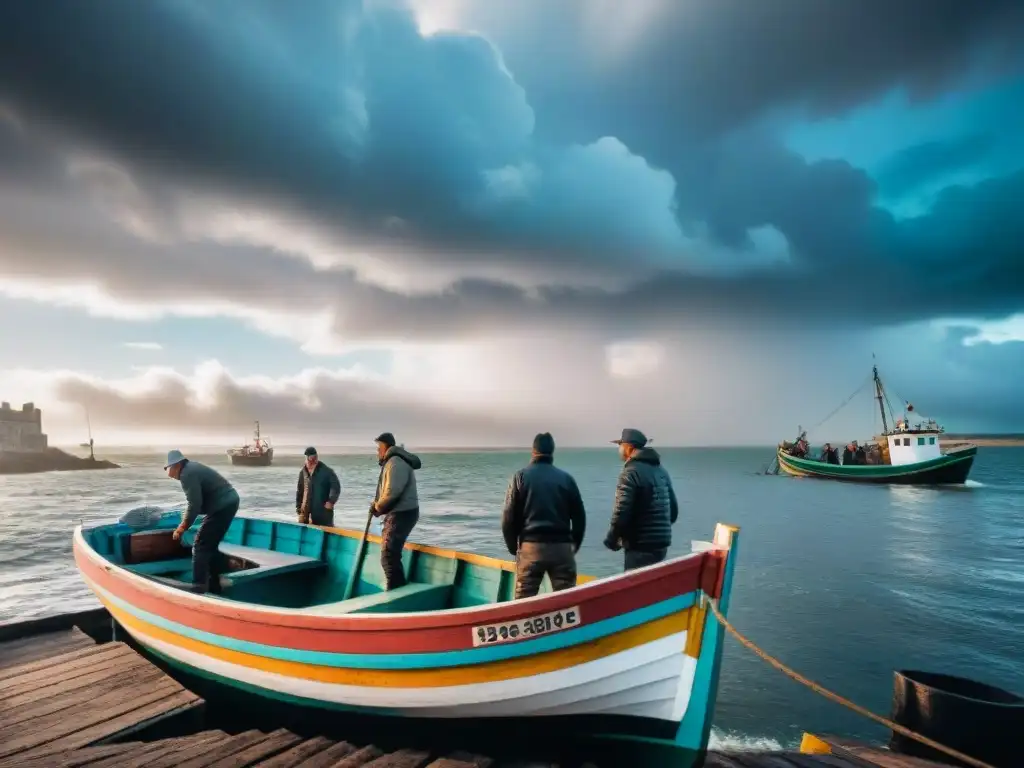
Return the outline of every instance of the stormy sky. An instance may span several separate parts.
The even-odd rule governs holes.
[[[642,428],[660,444],[770,444],[820,420],[864,382],[877,360],[897,406],[902,397],[955,432],[1024,431],[1024,41],[1024,5],[1014,0],[771,0],[558,0],[305,0],[299,4],[270,0],[56,0],[0,6],[0,398],[41,404],[53,440],[79,441],[87,407],[97,440],[110,443],[237,440],[256,418],[277,442],[363,444],[386,428],[411,445],[526,445],[537,430],[551,430],[562,445],[601,444],[627,425]],[[872,401],[863,393],[811,437],[847,440],[873,433]]]

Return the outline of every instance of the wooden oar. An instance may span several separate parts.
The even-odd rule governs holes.
[[[369,512],[367,518],[366,524],[362,534],[348,579],[345,588],[342,599],[345,600],[349,599],[352,595],[361,566],[365,551],[369,531],[373,518],[372,512]]]

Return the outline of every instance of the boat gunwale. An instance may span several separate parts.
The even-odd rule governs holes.
[[[206,613],[254,623],[272,620],[274,624],[316,630],[360,631],[441,629],[465,626],[471,621],[502,622],[570,607],[578,602],[602,599],[618,591],[622,582],[629,582],[632,587],[660,580],[666,571],[695,560],[700,561],[696,587],[682,594],[700,589],[705,563],[719,552],[729,552],[728,548],[714,545],[705,551],[689,553],[654,565],[593,580],[570,589],[509,601],[424,612],[325,615],[312,613],[307,608],[295,609],[231,601],[186,591],[149,579],[105,558],[90,545],[80,524],[74,530],[73,549],[98,569],[104,570],[141,591],[183,608],[199,609]],[[271,521],[286,525],[296,525],[283,521]]]

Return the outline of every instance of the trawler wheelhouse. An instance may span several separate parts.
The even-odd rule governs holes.
[[[906,417],[896,421],[895,429],[887,434],[879,436],[878,441],[880,445],[885,445],[888,453],[889,463],[894,466],[902,466],[936,459],[942,456],[940,435],[945,431],[933,420],[911,427]]]

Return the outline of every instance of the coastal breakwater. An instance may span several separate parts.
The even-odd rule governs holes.
[[[118,469],[119,465],[109,461],[89,457],[85,458],[78,457],[56,448],[49,447],[42,451],[24,452],[0,451],[0,475],[11,474],[24,474],[54,471],[66,471],[112,469]]]

